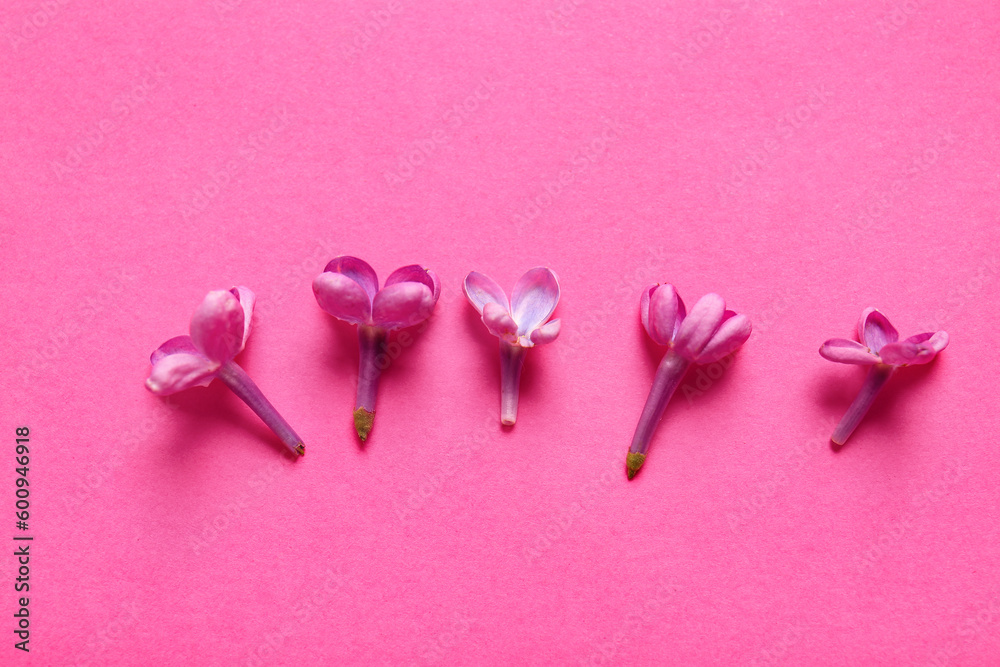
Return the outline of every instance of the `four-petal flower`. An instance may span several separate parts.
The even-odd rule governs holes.
[[[627,476],[632,479],[644,463],[653,433],[668,403],[691,364],[707,364],[726,357],[744,344],[751,334],[751,324],[746,316],[726,309],[724,298],[711,292],[698,300],[689,314],[673,284],[657,285],[644,288],[640,301],[640,319],[647,333],[657,343],[668,347],[659,367],[635,432],[626,460]]]
[[[946,347],[949,339],[947,332],[943,331],[919,333],[900,342],[898,332],[883,314],[873,307],[868,307],[862,314],[859,324],[859,339],[864,343],[846,339],[830,339],[821,346],[820,353],[824,358],[835,362],[859,365],[884,364],[897,367],[901,366],[925,364],[933,360],[937,353]]]
[[[861,390],[836,428],[831,439],[838,446],[843,446],[870,408],[876,396],[897,367],[925,364],[933,360],[937,354],[947,346],[950,339],[946,331],[919,333],[900,342],[898,332],[883,314],[871,306],[864,310],[859,321],[858,335],[860,342],[844,339],[829,339],[821,346],[819,352],[826,359],[840,363],[871,366]]]
[[[241,285],[230,289],[209,292],[194,314],[190,324],[190,336],[184,335],[171,338],[151,354],[152,369],[145,386],[152,392],[159,395],[168,395],[195,386],[206,386],[217,377],[252,408],[294,454],[304,454],[304,446],[301,439],[267,400],[246,373],[232,359],[243,350],[250,333],[255,296],[251,290]]]
[[[359,325],[359,373],[354,420],[356,432],[362,441],[366,440],[373,426],[377,388],[383,364],[377,362],[386,342],[388,331],[417,325],[426,320],[431,314],[440,294],[440,285],[435,273],[419,265],[404,266],[391,273],[380,291],[375,270],[360,258],[341,256],[330,261],[321,274],[313,280],[313,290],[318,303],[323,310],[341,320]]]
[[[670,346],[673,351],[691,363],[706,364],[722,359],[743,345],[751,334],[751,324],[746,316],[726,309],[724,299],[716,293],[707,294],[697,301],[689,314],[674,286],[670,284],[648,286],[643,292],[640,301],[640,317],[643,325],[651,339],[661,345]]]
[[[553,271],[543,266],[528,270],[516,283],[509,302],[504,291],[495,281],[483,274],[475,271],[470,272],[464,281],[464,290],[469,300],[481,315],[488,330],[500,339],[501,375],[501,423],[512,426],[516,420],[521,373],[526,349],[554,341],[559,334],[561,323],[559,319],[549,320],[559,300],[560,290],[557,277]]]

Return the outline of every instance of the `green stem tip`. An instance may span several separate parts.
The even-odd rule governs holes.
[[[359,437],[362,442],[366,441],[373,427],[374,415],[374,411],[369,411],[364,408],[358,408],[353,412],[354,420],[354,426]]]
[[[644,463],[646,456],[645,454],[629,452],[626,460],[627,470],[627,475],[629,480],[633,479]]]

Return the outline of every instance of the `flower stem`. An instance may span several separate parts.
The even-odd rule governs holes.
[[[297,455],[303,455],[305,450],[302,440],[276,410],[245,371],[233,361],[229,361],[221,366],[217,376],[242,400],[249,406],[282,441],[291,452]]]
[[[664,356],[657,370],[654,381],[639,420],[627,458],[627,472],[629,480],[633,478],[644,463],[653,433],[662,416],[666,406],[679,385],[690,363],[671,348]]]
[[[831,439],[836,445],[841,446],[845,443],[873,404],[875,398],[891,375],[895,367],[887,364],[875,364],[870,370],[859,393],[838,425],[835,429]]]
[[[354,422],[357,434],[362,442],[366,440],[372,429],[374,418],[377,389],[382,368],[378,362],[378,357],[387,337],[387,332],[379,327],[361,325],[359,329],[359,369]]]
[[[501,340],[500,345],[501,380],[501,424],[508,426],[514,425],[516,421],[520,381],[525,355],[527,349],[518,345],[513,345]]]

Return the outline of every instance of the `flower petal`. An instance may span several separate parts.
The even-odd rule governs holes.
[[[885,344],[880,351],[879,355],[883,363],[895,366],[912,365],[925,363],[931,360],[935,355],[931,350],[924,350],[918,345],[904,341],[899,341]]]
[[[189,335],[181,335],[170,339],[165,342],[151,354],[150,361],[154,365],[161,359],[166,356],[182,352],[192,354],[201,354],[195,346]]]
[[[505,293],[497,283],[487,276],[474,270],[467,275],[464,284],[464,289],[468,299],[482,315],[485,304],[494,303],[501,305],[504,309],[509,311],[509,304]]]
[[[674,330],[672,338],[675,339],[682,323],[686,317],[687,313],[683,300],[678,293],[677,297],[678,303],[678,313],[675,321]]]
[[[662,345],[670,344],[676,328],[680,304],[679,296],[674,286],[670,284],[664,284],[655,289],[650,296],[649,301],[648,326],[647,330],[653,340]]]
[[[366,261],[350,256],[338,256],[329,262],[323,271],[342,274],[350,278],[361,286],[372,301],[378,291],[378,280],[376,272]]]
[[[532,343],[538,345],[550,343],[556,339],[561,329],[561,320],[556,318],[536,329],[531,332],[529,337]]]
[[[675,350],[684,357],[690,360],[696,359],[720,327],[726,311],[724,299],[716,293],[709,293],[701,298],[693,307],[691,312],[684,318],[674,338]]]
[[[420,265],[415,264],[405,266],[400,268],[395,271],[386,279],[384,287],[403,282],[417,282],[425,285],[431,290],[434,301],[436,302],[440,294],[440,283],[436,275],[430,270],[425,268]]]
[[[244,286],[235,286],[229,290],[239,300],[244,312],[244,330],[240,348],[241,352],[245,346],[251,331],[252,318],[255,305],[255,292]]]
[[[146,382],[147,388],[152,392],[159,395],[168,395],[195,386],[207,386],[214,378],[220,365],[200,354],[185,352],[177,352],[160,357],[154,364],[150,376]]]
[[[312,287],[318,303],[324,311],[341,320],[361,325],[371,323],[371,300],[368,294],[361,284],[345,274],[337,272],[324,272],[314,279]]]
[[[557,305],[560,295],[560,290],[556,275],[546,267],[536,267],[526,272],[516,283],[512,293],[511,304],[511,313],[518,326],[519,334],[525,334],[537,328],[549,318]]]
[[[422,283],[408,282],[401,282],[384,288],[376,294],[372,308],[372,320],[375,325],[388,330],[408,327],[421,323],[429,317],[434,307],[435,303],[431,289]]]
[[[748,317],[742,314],[737,314],[732,311],[726,311],[726,317],[716,333],[710,340],[699,356],[697,361],[701,364],[711,363],[725,357],[735,351],[745,343],[751,334],[752,327]]]
[[[863,344],[856,341],[845,339],[830,339],[825,342],[819,350],[820,355],[831,361],[842,363],[861,365],[873,365],[880,361],[879,357],[873,353]]]
[[[912,336],[904,341],[926,346],[936,353],[944,349],[949,344],[949,336],[946,331],[942,330],[933,333],[929,332]]]
[[[654,336],[650,331],[648,314],[651,295],[659,286],[658,282],[643,289],[640,299],[640,319],[642,324],[648,335],[652,338]]]
[[[517,338],[517,325],[506,309],[502,305],[491,302],[484,305],[482,318],[484,323],[489,331],[494,335],[512,344],[516,342]]]
[[[208,293],[192,317],[190,327],[191,337],[194,345],[206,357],[221,364],[229,361],[242,349],[245,327],[245,319],[244,310],[239,299],[228,290],[216,290]]]
[[[916,365],[928,363],[948,344],[948,334],[942,330],[933,334],[929,333],[918,334],[903,341],[888,343],[881,349],[879,355],[884,363],[894,365]]]
[[[863,311],[859,324],[859,340],[864,343],[874,354],[880,354],[881,347],[887,343],[898,341],[899,333],[883,314],[872,306]]]

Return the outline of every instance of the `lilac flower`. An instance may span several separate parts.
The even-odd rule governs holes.
[[[167,395],[195,386],[206,386],[217,377],[221,380],[255,412],[275,433],[293,454],[304,455],[304,445],[301,439],[268,401],[243,369],[232,360],[243,349],[250,334],[255,295],[249,288],[238,286],[230,289],[209,292],[192,317],[189,336],[183,335],[168,340],[151,354],[152,371],[145,384],[151,392],[160,395]]]
[[[358,325],[360,350],[359,359],[359,373],[354,420],[356,431],[362,442],[366,440],[373,426],[377,389],[381,371],[377,358],[386,342],[388,331],[413,326],[426,320],[431,314],[440,294],[440,284],[434,273],[418,265],[404,266],[391,273],[379,291],[377,275],[370,265],[358,258],[342,255],[330,261],[323,272],[313,280],[313,291],[321,308],[338,319]]]
[[[877,395],[897,367],[924,364],[933,360],[937,354],[947,346],[949,339],[947,332],[941,331],[918,334],[899,342],[899,334],[884,315],[872,306],[863,311],[859,324],[859,342],[846,339],[830,339],[821,346],[819,353],[826,359],[840,363],[871,366],[861,390],[836,428],[830,440],[841,447],[847,440],[868,411]]]
[[[633,479],[644,462],[651,438],[667,404],[691,364],[707,364],[726,357],[744,344],[751,333],[751,324],[747,317],[726,309],[723,297],[713,293],[705,295],[694,305],[690,314],[686,313],[685,306],[673,285],[650,285],[643,291],[640,303],[641,321],[648,334],[655,342],[668,348],[657,370],[653,384],[639,420],[626,461],[628,478]]]
[[[526,272],[515,284],[510,303],[501,287],[489,277],[474,271],[469,273],[465,280],[464,287],[467,297],[479,312],[488,330],[500,339],[501,381],[501,421],[503,425],[512,426],[516,420],[520,379],[525,353],[528,348],[554,341],[560,332],[560,319],[548,320],[558,303],[560,292],[557,277],[550,269],[537,267]]]

